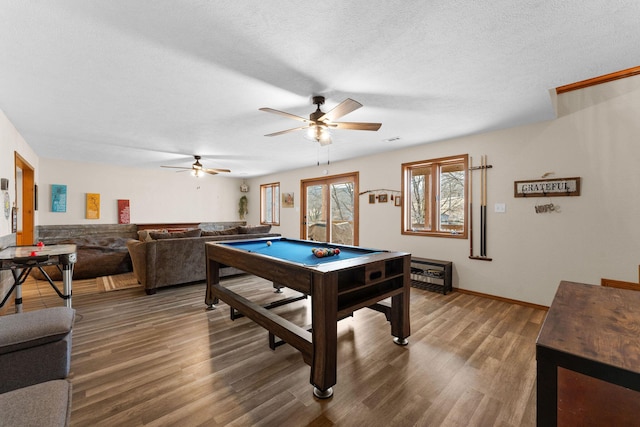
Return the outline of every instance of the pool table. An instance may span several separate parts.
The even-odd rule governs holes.
[[[337,321],[359,309],[367,307],[385,312],[391,324],[391,334],[396,344],[406,345],[410,330],[409,311],[411,254],[364,248],[277,237],[257,239],[206,243],[207,273],[207,288],[205,302],[211,309],[221,300],[301,352],[303,359],[311,368],[310,382],[314,387],[314,395],[319,398],[332,397],[337,375]],[[271,281],[277,286],[284,286],[311,297],[312,323],[310,332],[267,309],[230,290],[220,283],[219,272],[220,266],[231,266]],[[338,255],[318,258],[311,252],[314,247],[337,248],[341,251]],[[384,306],[379,302],[391,297],[391,305]]]

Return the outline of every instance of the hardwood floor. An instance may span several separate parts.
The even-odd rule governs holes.
[[[247,319],[230,320],[228,306],[221,303],[215,311],[205,311],[204,284],[162,289],[150,297],[139,288],[98,294],[94,281],[75,281],[73,303],[78,313],[74,329],[70,380],[73,384],[72,426],[252,426],[535,426],[535,340],[546,312],[542,310],[455,292],[445,296],[412,288],[411,305],[411,335],[406,348],[393,344],[384,314],[364,309],[339,323],[338,376],[332,400],[314,399],[309,381],[310,370],[297,351],[287,345],[269,350],[266,331]],[[28,282],[23,288],[25,311],[63,304],[44,282]],[[265,301],[279,298],[268,282],[246,275],[224,280],[258,300]],[[276,309],[302,326],[311,318],[307,300]]]

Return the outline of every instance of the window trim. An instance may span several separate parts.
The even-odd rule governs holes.
[[[469,213],[469,181],[468,154],[444,157],[404,163],[401,165],[402,183],[402,202],[401,225],[401,234],[408,235],[467,239],[469,231],[468,229]],[[410,200],[407,196],[410,190],[408,187],[410,185],[409,178],[411,171],[419,166],[432,168],[436,166],[439,173],[441,165],[451,164],[452,163],[462,163],[464,172],[464,216],[462,232],[456,233],[448,231],[428,230],[412,230],[409,223],[407,224]],[[440,194],[439,189],[440,182],[438,173],[438,179],[432,180],[430,189],[435,199],[439,199]],[[435,221],[440,211],[439,204],[433,205],[438,207],[437,212],[433,210],[430,220]]]
[[[260,224],[265,225],[280,226],[280,205],[279,201],[280,189],[280,182],[273,182],[275,183],[260,184]],[[265,213],[267,208],[266,203],[266,192],[267,188],[272,188],[271,205],[271,218],[278,219],[273,221],[266,221],[265,217]],[[277,192],[272,190],[277,189]]]

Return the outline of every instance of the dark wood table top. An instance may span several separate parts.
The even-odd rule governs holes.
[[[597,362],[635,372],[640,372],[640,292],[636,291],[562,281],[559,287],[537,339],[537,345],[542,346]]]

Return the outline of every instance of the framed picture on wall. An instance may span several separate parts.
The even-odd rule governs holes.
[[[65,185],[51,184],[51,212],[66,212],[67,198],[67,186]]]
[[[402,200],[401,196],[395,196],[394,201],[394,205],[397,206],[401,206],[402,202]]]
[[[86,219],[100,219],[100,193],[86,193]]]
[[[292,192],[288,192],[286,193],[282,193],[282,207],[285,208],[293,208],[294,206],[294,193]]]
[[[386,203],[388,201],[388,197],[387,194],[380,194],[378,197],[378,202],[381,203]]]
[[[374,194],[370,194],[369,197],[369,203],[371,204],[375,204],[376,200],[376,195]]]
[[[117,199],[118,215],[118,224],[130,224],[130,201],[127,199]]]

